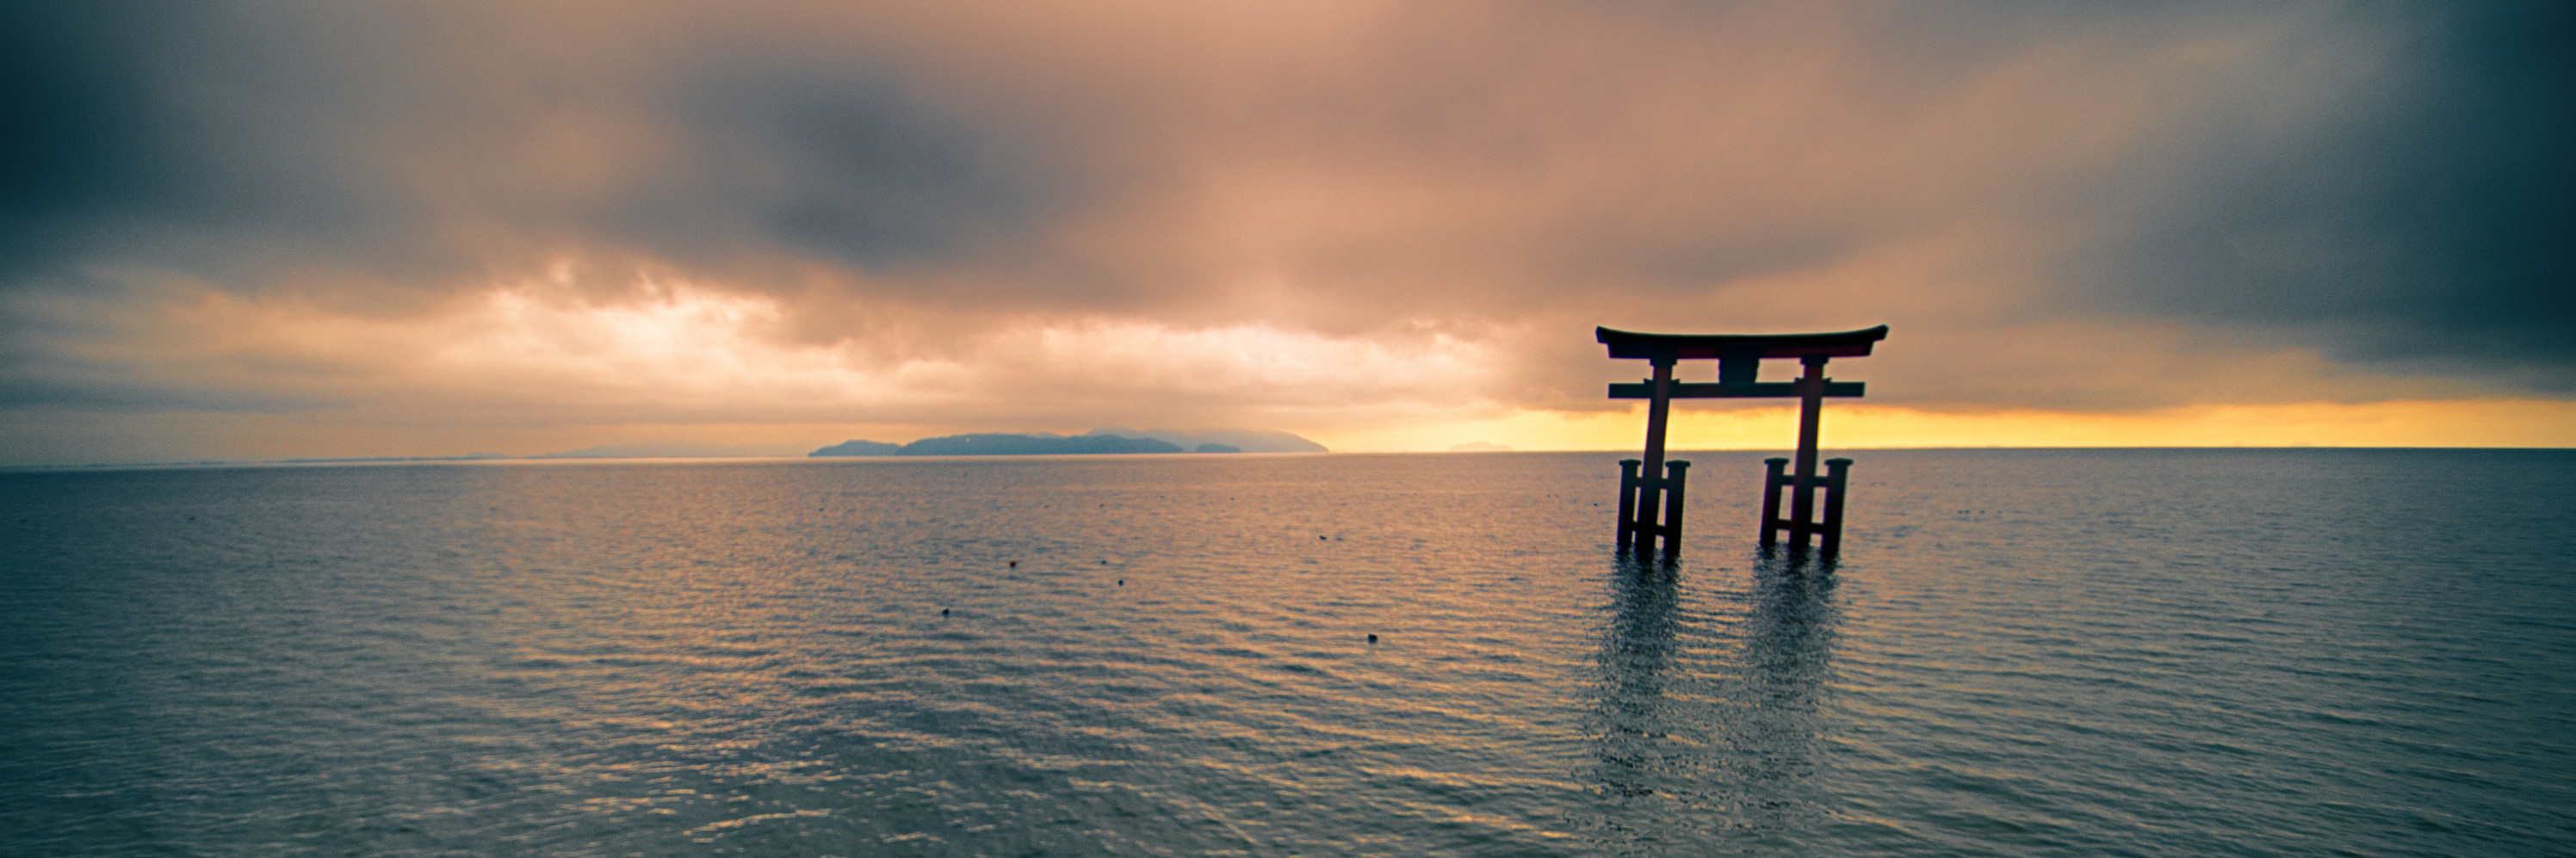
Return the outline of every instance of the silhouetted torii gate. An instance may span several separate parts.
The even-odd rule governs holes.
[[[1651,554],[1659,535],[1667,556],[1679,550],[1688,461],[1665,462],[1666,427],[1672,398],[1801,398],[1798,450],[1793,475],[1781,473],[1788,459],[1768,458],[1761,526],[1761,544],[1772,546],[1779,530],[1788,529],[1793,550],[1805,550],[1810,533],[1822,535],[1821,552],[1829,555],[1838,551],[1845,480],[1851,459],[1828,460],[1829,475],[1821,481],[1816,476],[1818,427],[1823,397],[1858,397],[1864,395],[1864,382],[1831,382],[1822,372],[1831,357],[1867,356],[1889,330],[1884,326],[1836,333],[1757,335],[1648,334],[1597,328],[1596,335],[1613,359],[1647,359],[1654,373],[1648,382],[1609,384],[1609,398],[1650,400],[1643,462],[1623,459],[1618,532],[1618,547]],[[1673,366],[1683,359],[1718,359],[1720,379],[1716,384],[1675,382]],[[1767,358],[1798,358],[1804,366],[1804,375],[1794,382],[1757,382],[1759,362]],[[1791,518],[1780,518],[1778,488],[1791,485]],[[1823,522],[1814,519],[1815,488],[1827,488]]]

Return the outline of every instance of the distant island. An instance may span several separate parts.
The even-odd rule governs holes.
[[[1109,454],[1285,452],[1327,452],[1325,447],[1287,432],[1236,430],[1205,432],[1144,432],[1106,427],[1083,435],[1069,436],[1046,433],[974,433],[922,439],[903,444],[854,439],[812,451],[808,457],[959,456]]]
[[[809,457],[890,456],[942,456],[1178,453],[1183,447],[1161,440],[1110,435],[1064,436],[1044,434],[976,433],[923,439],[900,445],[862,440],[852,440],[813,451]]]
[[[1324,453],[1330,451],[1322,445],[1288,432],[1272,430],[1218,429],[1189,430],[1155,429],[1140,430],[1113,426],[1094,429],[1087,435],[1114,435],[1162,440],[1196,452],[1208,453],[1231,452],[1264,453]]]

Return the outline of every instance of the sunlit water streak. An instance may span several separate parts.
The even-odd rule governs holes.
[[[1078,855],[1971,854],[2543,854],[2576,851],[2576,647],[2568,562],[2576,528],[2576,453],[2312,450],[1860,453],[1845,557],[1831,570],[1758,556],[1748,543],[1759,454],[1695,454],[1690,556],[1672,568],[1622,565],[1607,546],[1615,456],[1552,454],[402,465],[0,474],[8,621],[0,640],[0,851],[12,854]]]

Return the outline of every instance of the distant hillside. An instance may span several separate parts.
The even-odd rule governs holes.
[[[1104,427],[1087,434],[1096,436],[1107,435],[1156,439],[1201,452],[1296,453],[1328,453],[1327,447],[1285,431],[1233,429],[1173,430],[1166,429],[1138,430],[1122,427]],[[1210,445],[1235,448],[1231,450],[1199,449]]]
[[[1150,438],[1135,438],[1113,435],[1064,436],[1049,434],[976,433],[923,439],[901,445],[860,440],[853,440],[815,450],[809,457],[860,456],[961,456],[1178,453],[1184,448],[1172,443]]]
[[[811,457],[891,456],[900,454],[904,445],[855,439],[817,449],[807,455]]]

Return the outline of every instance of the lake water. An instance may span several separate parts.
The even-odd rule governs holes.
[[[2538,855],[2576,852],[2576,451],[2027,451],[1858,452],[1844,553],[1832,568],[1763,557],[1751,543],[1760,453],[1696,453],[1688,552],[1671,568],[1622,565],[1609,546],[1616,454],[1495,454],[491,463],[0,473],[0,853],[236,855]]]

